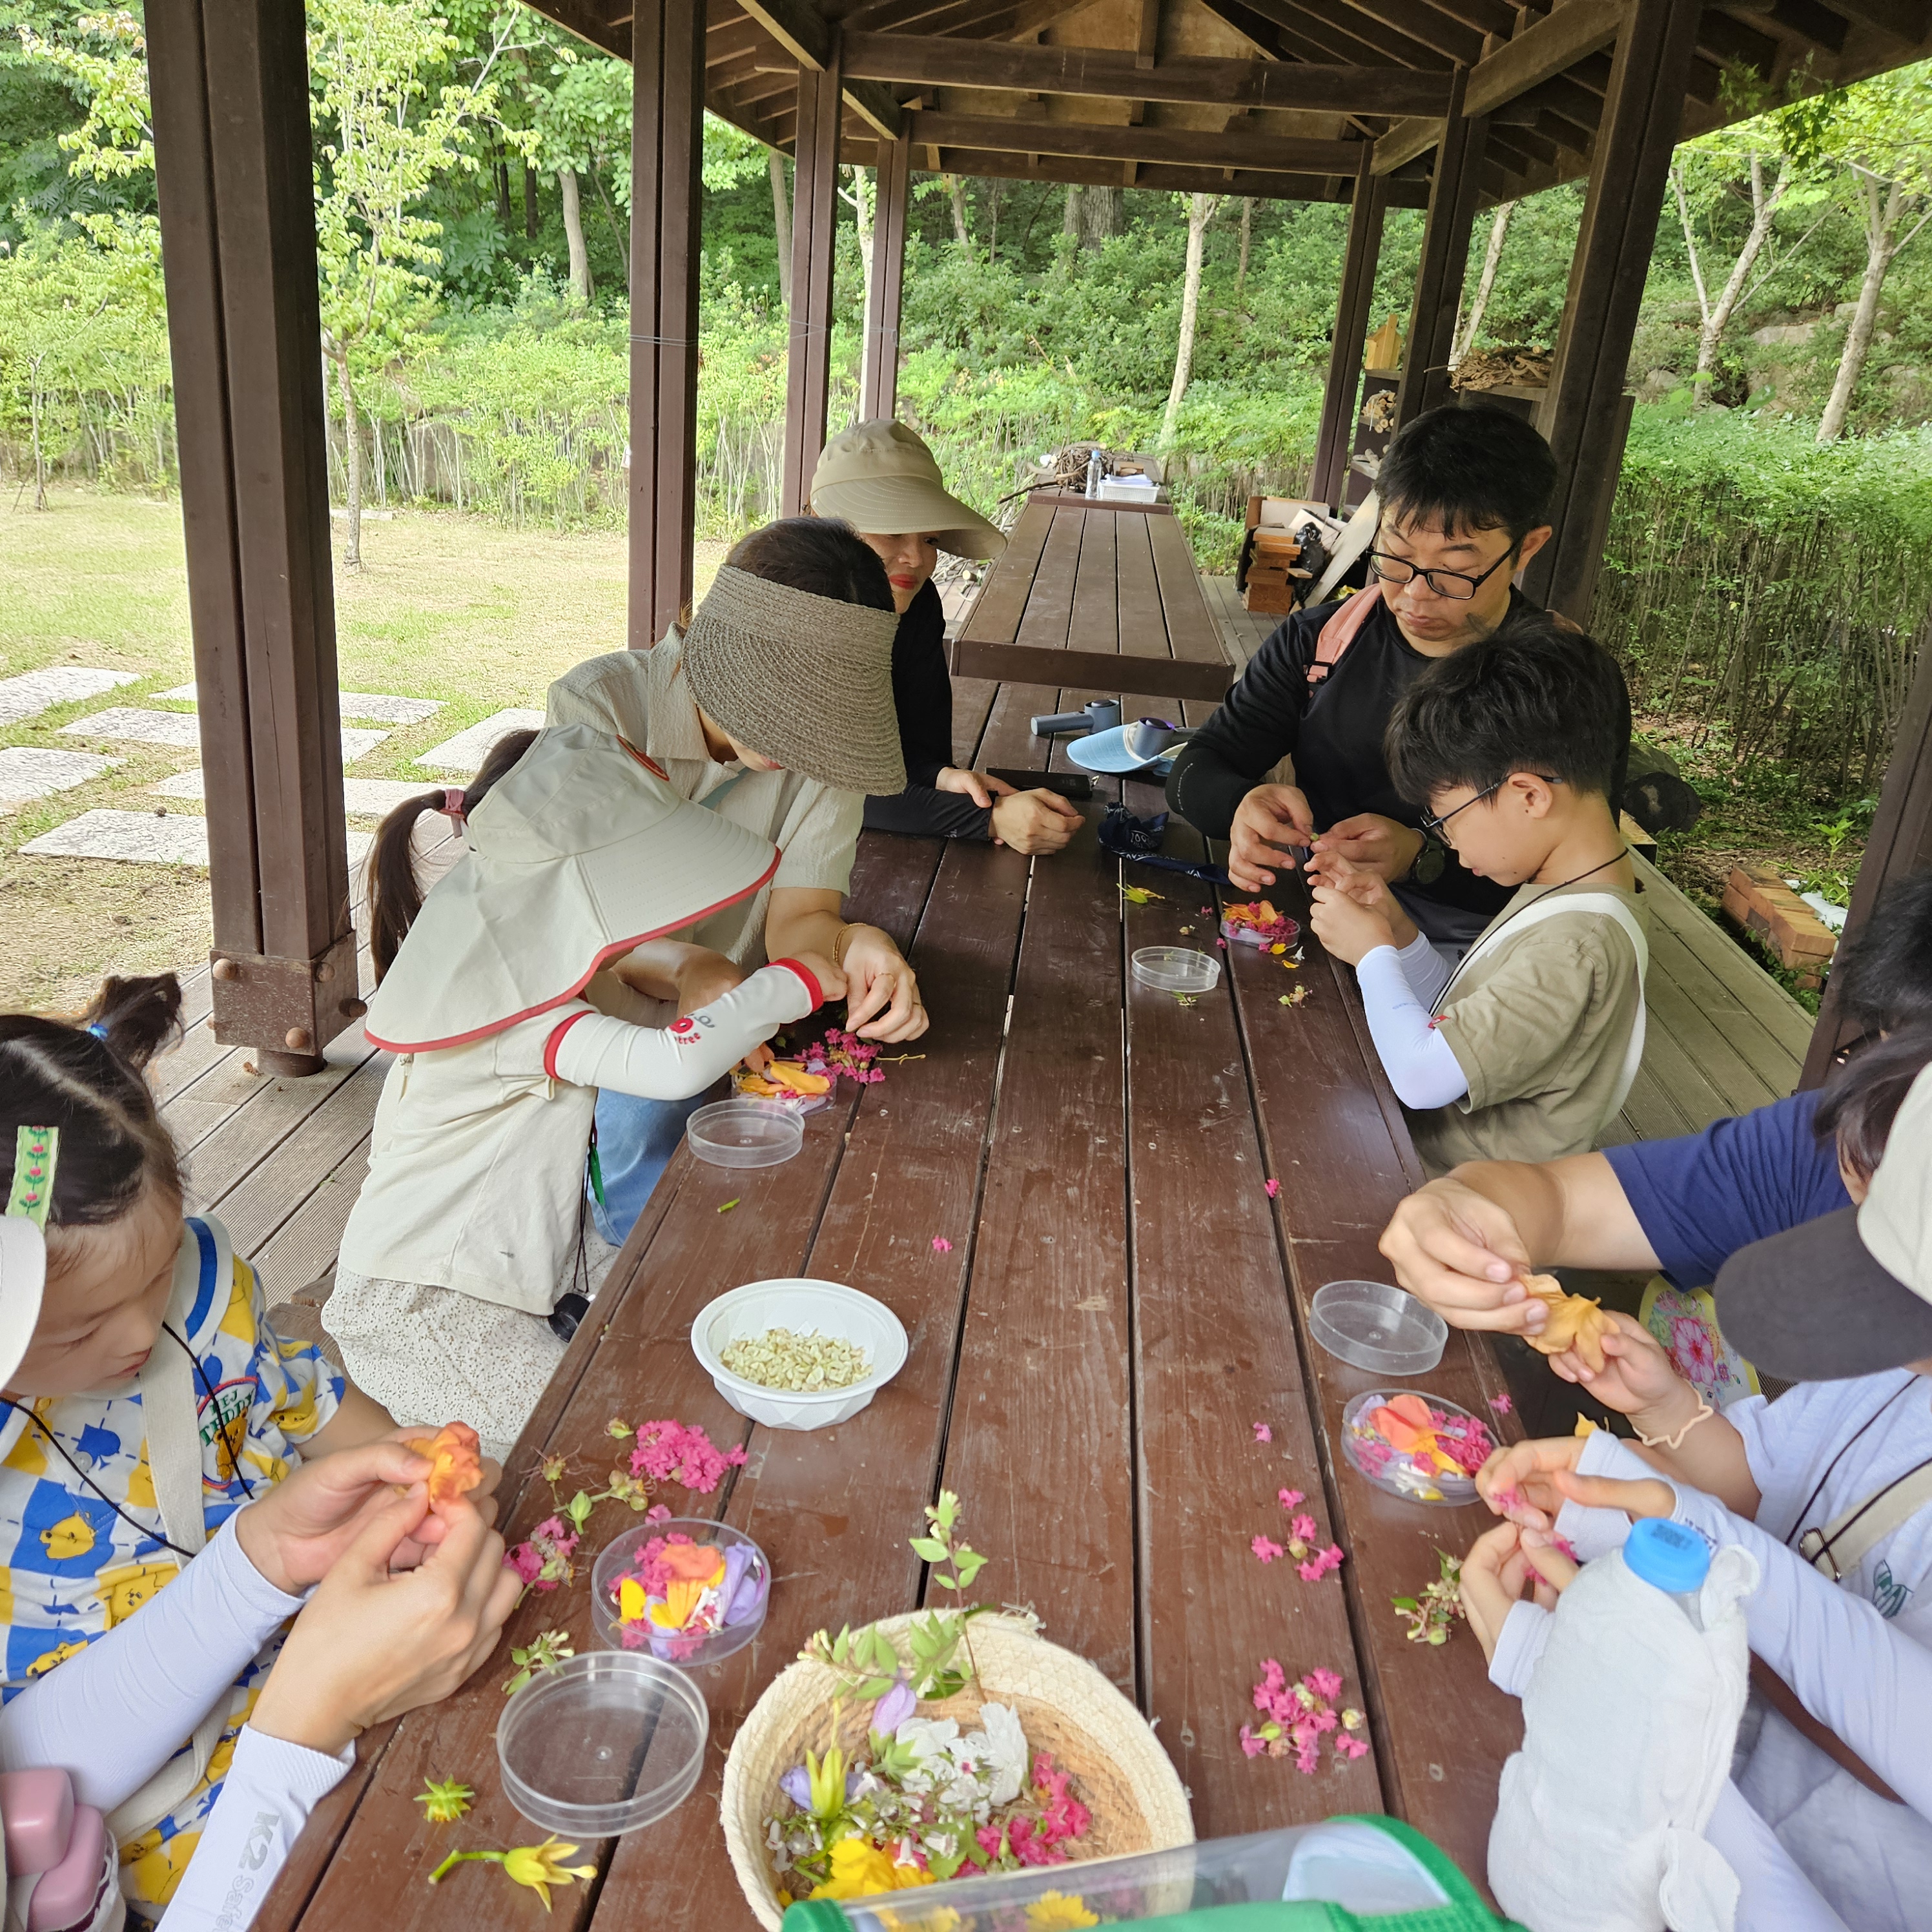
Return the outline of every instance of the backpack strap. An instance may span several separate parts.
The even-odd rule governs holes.
[[[1929,1459],[1848,1509],[1823,1528],[1807,1531],[1798,1544],[1800,1554],[1833,1582],[1840,1582],[1876,1544],[1905,1523],[1932,1501],[1932,1459]]]
[[[1344,601],[1324,623],[1318,638],[1316,655],[1305,674],[1311,686],[1323,683],[1382,601],[1382,589],[1378,583],[1367,586]]]
[[[190,1220],[177,1259],[166,1323],[190,1348],[162,1335],[140,1372],[138,1385],[146,1432],[146,1448],[158,1506],[168,1540],[192,1553],[206,1545],[202,1451],[192,1347],[197,1316],[206,1315],[232,1274],[232,1257],[226,1238],[208,1222]],[[228,1700],[225,1692],[179,1751],[107,1818],[107,1828],[118,1844],[138,1838],[171,1813],[202,1781],[228,1718]]]
[[[1597,1130],[1600,1133],[1624,1104],[1640,1067],[1647,1034],[1647,1010],[1642,998],[1648,960],[1648,938],[1640,921],[1622,898],[1609,892],[1550,893],[1491,928],[1465,955],[1435,1005],[1434,1016],[1441,1017],[1448,995],[1469,965],[1509,938],[1545,920],[1574,911],[1610,918],[1622,928],[1634,948],[1638,967],[1640,1003],[1612,1100]]]

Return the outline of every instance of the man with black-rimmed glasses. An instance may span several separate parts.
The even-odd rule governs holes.
[[[1396,702],[1427,664],[1494,630],[1513,608],[1530,608],[1513,579],[1550,538],[1548,508],[1557,473],[1548,445],[1526,422],[1498,409],[1447,407],[1420,416],[1392,442],[1377,478],[1382,519],[1370,553],[1367,587],[1352,597],[1292,614],[1264,641],[1226,699],[1178,758],[1166,789],[1169,806],[1202,832],[1230,841],[1229,876],[1243,891],[1263,891],[1304,851],[1335,854],[1388,880],[1408,914],[1435,944],[1452,955],[1466,948],[1508,900],[1508,890],[1468,873],[1444,842],[1424,836],[1418,808],[1395,791],[1383,753],[1384,732]],[[1284,757],[1294,760],[1292,783],[1265,784],[1264,776]],[[1613,776],[1612,802],[1622,795],[1626,752]],[[1628,741],[1628,696],[1620,744]]]

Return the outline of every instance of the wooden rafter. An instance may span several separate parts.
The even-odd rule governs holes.
[[[1024,47],[1000,44],[854,32],[845,38],[848,71],[862,77],[916,86],[984,88],[999,91],[1154,100],[1232,107],[1439,112],[1447,98],[1448,75],[1406,69],[1190,58],[1138,69],[1131,54],[1077,46]]]
[[[908,116],[909,131],[914,142],[953,148],[1201,166],[1214,165],[1289,173],[1354,172],[1360,146],[1359,142],[1282,137],[1246,130],[1217,134],[1190,128],[1136,127],[922,111]]]

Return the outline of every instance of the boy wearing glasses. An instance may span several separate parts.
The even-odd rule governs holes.
[[[1624,1102],[1642,1056],[1646,939],[1634,872],[1608,798],[1624,730],[1623,687],[1613,663],[1592,640],[1541,613],[1526,612],[1424,670],[1396,703],[1384,747],[1393,783],[1405,797],[1426,805],[1423,829],[1453,850],[1468,872],[1508,894],[1506,904],[1453,969],[1376,873],[1324,854],[1311,916],[1316,934],[1332,954],[1356,966],[1371,1032],[1394,1089],[1408,1109],[1417,1150],[1432,1176],[1472,1159],[1549,1160],[1588,1150]]]
[[[1350,599],[1293,614],[1263,644],[1223,704],[1178,758],[1166,788],[1168,806],[1208,836],[1229,840],[1228,872],[1238,888],[1259,892],[1298,862],[1289,847],[1337,856],[1390,882],[1407,914],[1430,938],[1454,953],[1468,944],[1507,902],[1505,891],[1470,872],[1441,842],[1424,837],[1416,812],[1394,785],[1382,753],[1384,731],[1398,700],[1430,664],[1490,634],[1512,611],[1532,610],[1511,579],[1546,543],[1556,466],[1546,443],[1526,422],[1501,410],[1445,406],[1417,418],[1391,442],[1377,480],[1382,519],[1370,556],[1369,586]],[[1612,796],[1620,792],[1628,740],[1628,704],[1624,694]],[[1262,783],[1270,767],[1292,756],[1293,783]]]

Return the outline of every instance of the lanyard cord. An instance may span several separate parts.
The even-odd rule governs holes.
[[[13,1409],[40,1433],[85,1487],[143,1539],[153,1538],[184,1562],[192,1561],[194,1555],[134,1516],[115,1501],[82,1469],[59,1438],[31,1408],[9,1398],[0,1397],[6,1406]],[[190,1356],[202,1388],[213,1408],[214,1393],[201,1361],[178,1334],[164,1322],[163,1331]],[[220,1431],[231,1463],[248,1499],[253,1501],[253,1492],[230,1431],[230,1424],[220,1424]]]
[[[1918,1378],[1916,1372],[1908,1372],[1906,1380],[1837,1450],[1794,1520],[1793,1528],[1785,1540],[1787,1546],[1795,1546],[1794,1540],[1800,1536],[1804,1521],[1840,1463],[1867,1432],[1874,1426],[1912,1387]],[[1880,1492],[1880,1497],[1898,1486],[1896,1481]]]
[[[1627,848],[1570,878],[1553,885],[1534,898],[1513,909],[1484,937],[1487,938],[1498,932],[1520,913],[1541,903],[1556,893],[1616,863],[1627,855]],[[1444,1002],[1459,980],[1476,949],[1474,946],[1466,953],[1435,1002],[1436,1015],[1439,1017]]]

